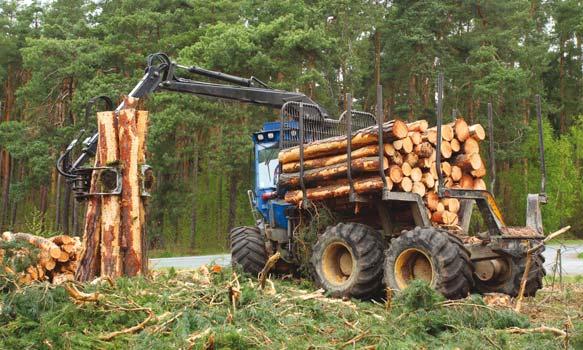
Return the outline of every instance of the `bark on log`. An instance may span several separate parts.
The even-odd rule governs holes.
[[[417,164],[419,158],[416,153],[412,152],[410,153],[408,153],[405,157],[405,162],[407,162],[411,167],[415,167]]]
[[[350,188],[347,180],[343,180],[346,182],[337,184],[315,188],[310,188],[306,190],[307,198],[314,201],[340,197],[348,195]],[[361,194],[381,190],[383,187],[382,179],[378,176],[377,176],[354,180],[354,188],[355,192]],[[288,191],[284,197],[287,202],[297,204],[301,202],[303,194],[301,190],[297,190],[293,191]],[[392,186],[392,183],[388,182],[387,187]]]
[[[343,163],[347,161],[347,154],[341,154],[339,155],[331,156],[320,158],[309,159],[304,161],[304,170],[308,170],[312,169],[321,168],[337,164]],[[370,145],[352,151],[351,156],[353,160],[359,158],[377,156],[378,154],[378,145]],[[290,173],[299,172],[300,168],[300,161],[283,164],[282,169],[283,173]]]
[[[474,185],[474,181],[471,175],[465,174],[464,174],[459,182],[461,188],[466,189],[473,189]]]
[[[328,180],[346,174],[348,169],[347,163],[345,162],[340,164],[336,164],[322,168],[308,170],[304,172],[304,182],[310,182]],[[351,164],[353,172],[362,172],[379,170],[380,161],[378,157],[366,157],[352,160]],[[285,187],[292,188],[300,184],[300,173],[284,173],[280,175],[279,181],[279,185]],[[384,156],[382,167],[385,171],[388,167],[388,160]]]
[[[479,124],[475,124],[471,126],[470,125],[469,130],[470,136],[474,138],[479,141],[480,141],[484,140],[486,136],[484,128]]]
[[[59,258],[62,252],[60,248],[56,244],[49,240],[45,238],[40,237],[26,233],[19,233],[5,232],[1,235],[3,239],[9,241],[15,240],[18,241],[25,241],[38,248],[44,250],[48,252],[49,256],[55,259]]]
[[[437,193],[430,191],[431,192],[427,192],[424,199],[426,204],[427,208],[433,211],[437,210],[437,207],[439,203],[439,198],[437,194]]]
[[[100,276],[104,276],[117,277],[122,275],[122,268],[120,252],[120,203],[118,195],[105,195],[101,197],[101,266]],[[99,139],[98,150],[100,159],[106,164],[115,164],[119,162],[118,141],[117,129],[115,126],[115,117],[114,112],[99,112],[97,115]]]
[[[391,160],[391,164],[399,165],[399,166],[403,164],[403,158],[401,154],[397,152],[395,152],[395,154],[390,158]]]
[[[124,253],[123,260],[124,275],[129,276],[134,276],[142,272],[142,255],[140,211],[140,196],[138,166],[138,161],[139,141],[137,137],[136,116],[136,110],[132,108],[125,108],[120,111],[119,121],[120,158],[123,169],[123,186],[121,206],[121,246]]]
[[[304,159],[311,159],[328,155],[339,154],[345,152],[348,141],[346,135],[334,137],[316,141],[304,145]],[[356,131],[351,140],[351,144],[354,149],[373,144],[378,143],[378,126],[373,126]],[[383,124],[383,141],[388,142],[406,137],[408,132],[407,125],[403,122],[399,120],[393,120]],[[278,157],[279,161],[283,164],[295,161],[299,161],[299,145],[288,149],[281,150]]]
[[[101,212],[101,202],[98,196],[91,196],[88,200],[86,211],[83,238],[82,250],[80,254],[81,258],[75,276],[75,280],[82,282],[86,282],[92,280],[100,275],[100,260],[101,256],[100,252],[101,228],[100,220]],[[98,185],[96,171],[92,175],[90,190],[92,192],[97,192]],[[98,155],[95,156],[95,167],[101,166]]]
[[[137,112],[137,120],[136,129],[138,140],[138,165],[141,166],[146,164],[146,141],[148,133],[149,119],[149,115],[148,111],[141,110]],[[140,196],[140,206],[139,211],[141,234],[141,256],[142,274],[148,274],[148,251],[146,234],[147,234],[146,226],[147,220],[146,201],[146,197]],[[139,176],[140,188],[144,187],[143,182],[147,180],[145,179],[140,172]]]
[[[414,147],[414,152],[421,158],[427,158],[431,156],[434,150],[434,147],[428,142],[424,142]]]

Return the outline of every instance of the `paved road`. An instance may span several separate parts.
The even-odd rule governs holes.
[[[226,254],[224,255],[190,256],[184,257],[165,258],[155,259],[150,259],[150,266],[154,268],[167,268],[171,267],[178,268],[195,268],[203,265],[216,264],[226,266],[230,264],[230,255]],[[583,259],[576,258],[578,253],[583,252],[583,246],[562,246],[562,264],[564,275],[583,275]],[[552,273],[555,262],[556,254],[558,246],[547,246],[543,254],[546,260],[545,265],[548,275]]]

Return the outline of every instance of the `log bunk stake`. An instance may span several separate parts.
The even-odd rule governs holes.
[[[124,108],[120,110],[117,119],[114,112],[100,112],[97,117],[98,121],[99,139],[95,163],[96,167],[116,167],[121,170],[121,194],[99,193],[105,179],[97,171],[93,172],[90,197],[86,214],[86,222],[83,237],[83,249],[78,269],[75,276],[78,281],[88,281],[98,277],[106,277],[133,276],[147,272],[147,265],[145,237],[146,203],[142,195],[143,181],[141,167],[145,162],[145,148],[148,120],[148,112],[135,110],[139,99],[126,97],[124,101]]]

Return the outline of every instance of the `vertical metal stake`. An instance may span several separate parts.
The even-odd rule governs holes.
[[[493,111],[492,104],[490,101],[487,106],[488,106],[488,128],[489,136],[488,134],[489,140],[489,152],[490,174],[491,179],[490,186],[490,191],[493,195],[496,178],[495,156],[494,151],[493,123]]]
[[[352,201],[355,199],[353,182],[352,175],[352,168],[351,164],[352,156],[351,158],[352,144],[351,146],[352,140],[352,97],[350,93],[346,93],[347,105],[347,123],[346,127],[347,137],[347,176],[349,184],[349,200]]]
[[[389,190],[387,186],[387,181],[384,169],[384,157],[383,134],[383,123],[384,115],[383,117],[382,94],[382,85],[378,84],[377,87],[377,101],[376,112],[377,116],[378,136],[378,146],[379,166],[379,170],[380,174],[383,184],[383,197]]]
[[[437,192],[439,197],[442,197],[444,193],[443,184],[443,175],[441,167],[441,155],[442,135],[443,113],[443,96],[444,74],[440,72],[438,76],[437,91],[437,114],[437,139],[436,162],[436,169],[438,176],[438,190]]]
[[[536,102],[536,109],[538,125],[539,148],[540,156],[541,183],[541,190],[540,194],[543,198],[546,204],[546,172],[544,152],[543,124],[542,123],[541,98],[538,94],[535,96]]]
[[[307,196],[306,191],[304,180],[304,104],[300,102],[299,111],[299,136],[300,140],[299,144],[300,158],[300,185],[302,192],[302,205],[304,208],[307,200]]]

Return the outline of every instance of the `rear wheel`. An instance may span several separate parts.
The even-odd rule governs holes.
[[[401,290],[405,288],[414,280],[425,280],[435,289],[448,298],[453,299],[466,297],[469,293],[473,284],[472,275],[472,268],[467,251],[460,240],[450,235],[445,231],[435,228],[417,228],[407,232],[392,241],[386,255],[385,264],[384,281],[387,286],[396,290]]]
[[[482,281],[477,275],[475,279],[477,291],[483,293],[494,292],[507,294],[513,297],[518,296],[520,289],[520,284],[524,273],[526,269],[526,256],[515,258],[509,257],[505,259],[499,259],[503,265],[506,272],[502,277],[497,280],[489,281]],[[537,291],[543,287],[543,279],[546,274],[544,267],[544,257],[540,253],[532,256],[532,261],[525,287],[524,296],[535,296]]]
[[[255,227],[244,226],[235,228],[230,232],[230,237],[231,259],[233,266],[238,265],[242,267],[243,271],[257,276],[264,266],[267,260],[267,253],[265,247],[265,240],[259,229]]]
[[[338,297],[350,296],[362,298],[374,296],[381,288],[382,282],[383,248],[384,244],[381,234],[377,231],[365,225],[356,223],[340,224],[329,226],[319,238],[313,249],[311,260],[314,270],[316,282],[332,295]]]

